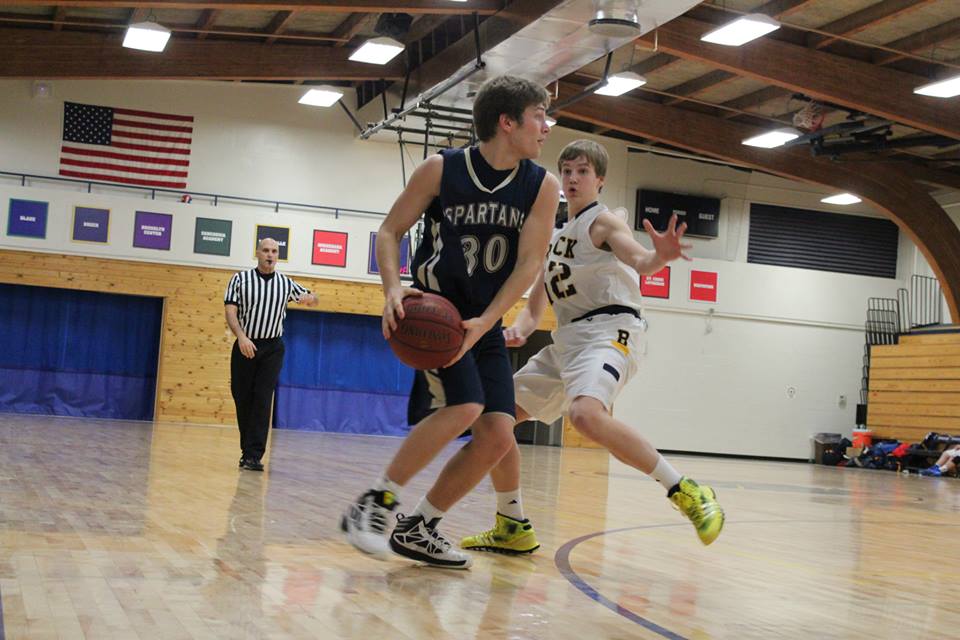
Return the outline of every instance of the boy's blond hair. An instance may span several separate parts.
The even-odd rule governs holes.
[[[603,145],[591,140],[583,139],[578,139],[566,145],[561,152],[557,162],[558,171],[562,171],[562,166],[563,162],[575,160],[580,157],[585,157],[589,164],[594,168],[595,174],[599,177],[605,177],[609,158],[608,153]]]

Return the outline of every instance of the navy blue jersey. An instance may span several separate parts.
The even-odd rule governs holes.
[[[490,167],[475,146],[465,149],[441,150],[444,162],[439,194],[425,212],[424,234],[411,266],[415,286],[420,289],[438,293],[449,299],[466,319],[480,315],[496,295],[515,267],[521,229],[536,199],[547,171],[530,160],[522,160],[514,170],[497,171]]]

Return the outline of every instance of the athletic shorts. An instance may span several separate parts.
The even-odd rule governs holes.
[[[533,417],[543,422],[552,423],[565,413],[574,399],[580,396],[596,398],[609,410],[621,389],[639,368],[646,325],[644,321],[631,314],[595,316],[571,323],[554,331],[552,335],[554,342],[534,356],[513,376],[517,404]]]
[[[515,418],[515,404],[512,366],[502,333],[502,327],[499,322],[484,335],[465,356],[451,367],[416,372],[408,406],[408,422],[414,425],[435,410],[444,407],[472,403],[484,405],[483,413],[503,413]]]

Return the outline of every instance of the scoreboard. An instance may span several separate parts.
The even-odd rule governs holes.
[[[643,231],[643,219],[649,219],[656,230],[661,232],[665,230],[671,216],[676,213],[678,217],[678,226],[685,221],[687,225],[686,235],[715,238],[719,235],[720,199],[706,197],[685,195],[645,189],[638,189],[635,223],[635,229]]]

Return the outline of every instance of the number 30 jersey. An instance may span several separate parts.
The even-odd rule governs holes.
[[[603,204],[592,203],[553,233],[545,264],[544,277],[544,286],[560,327],[592,311],[614,305],[629,307],[640,313],[642,300],[637,272],[619,260],[611,251],[595,247],[590,237],[590,228],[597,217],[608,210]]]
[[[520,233],[527,216],[536,201],[546,170],[529,160],[523,160],[512,171],[496,171],[488,165],[476,146],[463,149],[442,150],[443,164],[440,192],[425,212],[425,225],[423,237],[412,262],[411,270],[416,288],[441,294],[453,303],[465,319],[475,317],[483,312],[511,274],[516,264]]]

